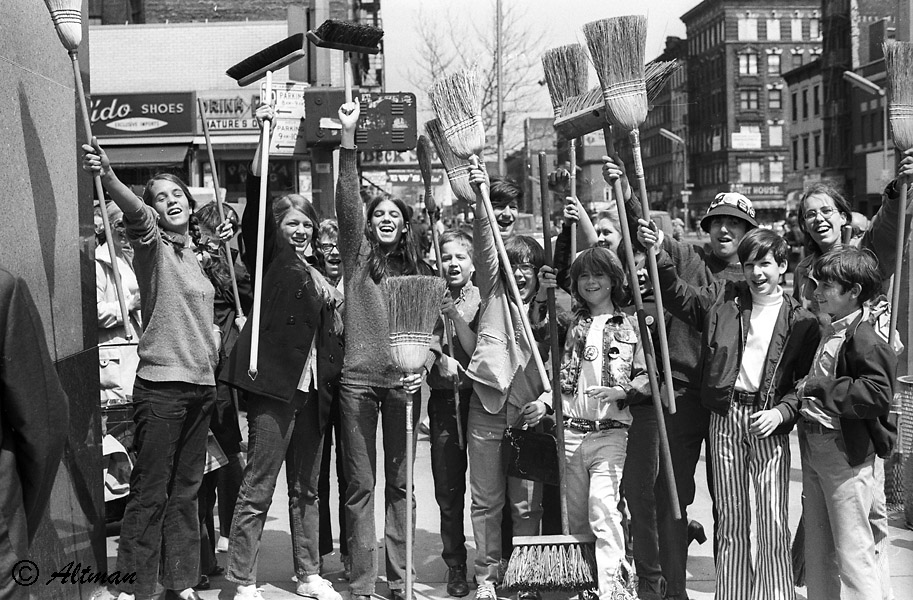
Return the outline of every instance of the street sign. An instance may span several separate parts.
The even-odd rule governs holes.
[[[282,156],[287,157],[305,154],[307,149],[304,140],[304,129],[303,125],[306,115],[305,93],[307,88],[305,84],[289,82],[273,84],[273,101],[275,105],[275,117],[271,126],[269,156]],[[261,103],[265,103],[265,81],[261,86]]]

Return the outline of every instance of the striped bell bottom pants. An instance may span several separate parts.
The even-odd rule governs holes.
[[[760,438],[749,432],[753,416],[760,408],[733,403],[726,415],[712,414],[710,424],[710,445],[714,487],[720,515],[718,525],[719,544],[716,565],[716,600],[793,600],[795,595],[790,554],[790,535],[788,527],[788,494],[790,455],[788,435],[776,435]],[[749,498],[753,490],[754,502]],[[752,552],[752,540],[756,546]]]

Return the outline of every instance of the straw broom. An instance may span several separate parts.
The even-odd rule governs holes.
[[[447,141],[439,122],[436,118],[424,123],[425,132],[435,148],[440,159],[446,171],[451,188],[457,198],[465,205],[471,205],[475,200],[475,194],[469,182],[469,164],[455,154]]]
[[[78,62],[78,48],[82,40],[81,0],[45,0],[60,41],[68,52],[71,62],[79,105],[88,144],[93,145],[93,138],[82,79]],[[96,193],[99,200],[105,235],[106,246],[110,255],[114,284],[123,321],[127,341],[132,341],[134,336],[132,329],[121,277],[116,255],[116,248],[107,211],[105,195],[100,175],[93,176]]]
[[[903,153],[913,147],[913,43],[889,40],[884,43],[884,52],[888,83],[888,100],[890,108],[890,119],[895,147]],[[892,339],[895,334],[900,304],[900,271],[903,258],[905,223],[909,186],[909,179],[904,177],[901,184],[899,214],[899,224],[896,241],[896,263],[892,286],[892,309],[890,317],[889,335]]]
[[[634,157],[635,172],[638,180],[643,219],[650,220],[649,205],[640,145],[639,126],[645,121],[648,110],[648,102],[644,77],[644,50],[647,32],[646,16],[624,16],[596,21],[584,25],[584,31],[603,92],[607,113],[611,122],[631,131],[630,135]],[[666,388],[666,398],[670,414],[676,413],[665,320],[661,318],[656,320],[662,354],[664,381]],[[657,310],[659,315],[665,315],[659,285],[658,270],[654,253],[647,253],[649,271],[654,284]]]
[[[439,235],[436,227],[437,213],[436,203],[432,191],[431,173],[432,161],[432,152],[431,143],[427,136],[421,135],[418,140],[417,157],[425,189],[424,198],[425,205],[429,220],[439,277],[445,277]],[[461,415],[461,404],[459,384],[458,380],[452,382],[452,390],[454,394],[455,413],[458,444],[461,450],[465,448],[465,438],[463,430]],[[452,326],[449,319],[444,315],[443,320],[445,339],[448,350],[448,356],[454,358],[454,352]]]
[[[588,70],[588,62],[585,48],[580,44],[571,44],[548,50],[542,57],[542,62],[545,78],[556,119],[561,116],[562,106],[568,98],[582,94],[587,90]],[[576,137],[568,138],[570,160],[569,179],[570,195],[573,203],[577,202],[576,177]],[[577,254],[576,222],[572,220],[570,228],[570,254],[572,263]]]
[[[466,69],[435,81],[429,94],[433,108],[439,120],[445,137],[454,154],[477,165],[485,144],[485,132],[481,117],[481,92],[478,80],[478,72],[474,69]],[[498,229],[487,186],[483,186],[481,194],[501,264],[512,299],[519,308],[523,333],[532,351],[532,355],[545,391],[551,391],[549,380],[535,341],[526,311],[522,309],[524,305],[512,273],[512,269]]]
[[[381,286],[387,299],[390,344],[393,361],[405,375],[419,372],[426,361],[432,338],[432,333],[440,314],[441,301],[445,292],[446,284],[442,278],[429,276],[388,277]],[[410,393],[406,399],[405,429],[406,433],[406,550],[406,582],[405,594],[406,600],[411,600],[413,584],[413,453],[413,401]]]
[[[559,472],[561,536],[517,536],[513,538],[514,549],[510,557],[503,584],[509,589],[576,592],[595,588],[598,579],[595,552],[595,536],[591,534],[570,534],[567,507],[567,489],[563,402],[560,385],[561,349],[557,328],[557,316],[555,290],[550,288],[547,292],[547,303],[552,373],[552,405],[555,412]],[[550,223],[550,197],[546,177],[540,177],[541,205],[546,263],[552,267],[552,255]],[[539,152],[539,173],[544,173],[547,168],[547,160],[545,152]]]

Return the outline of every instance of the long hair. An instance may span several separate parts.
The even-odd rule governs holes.
[[[413,275],[422,274],[417,244],[411,225],[412,212],[404,202],[397,198],[382,196],[375,196],[371,200],[367,208],[364,234],[370,246],[370,255],[368,259],[369,271],[373,280],[378,283],[385,277],[389,275]],[[396,248],[389,252],[383,250],[371,224],[371,216],[379,204],[386,200],[393,202],[402,215],[406,229],[402,234],[401,238]]]
[[[601,274],[610,276],[612,289],[611,298],[617,310],[629,304],[629,297],[624,270],[616,254],[607,248],[596,246],[585,250],[575,259],[570,268],[571,290],[574,298],[579,308],[589,313],[589,307],[579,292],[578,285],[579,279],[584,273]]]
[[[824,252],[813,239],[807,230],[804,216],[806,209],[806,201],[813,195],[819,194],[827,196],[832,199],[837,210],[845,216],[847,224],[851,223],[852,214],[852,210],[850,205],[838,188],[831,184],[823,182],[817,182],[810,185],[801,197],[798,208],[798,222],[800,230],[805,234],[805,246],[807,253],[815,256],[819,256]]]
[[[203,264],[204,269],[214,286],[222,293],[233,297],[233,292],[229,267],[227,261],[231,259],[231,250],[221,242],[216,234],[217,230],[221,223],[215,202],[210,202],[194,212],[201,241],[205,234],[209,234],[215,242],[219,243],[220,251],[213,256],[211,260]],[[230,206],[225,206],[226,218],[231,221],[236,230],[237,214]],[[212,252],[208,248],[202,247],[207,251]],[[234,214],[234,220],[232,220],[231,214]]]
[[[158,173],[148,180],[145,185],[142,196],[143,202],[147,205],[154,208],[155,204],[155,198],[152,192],[152,187],[156,181],[167,181],[178,186],[187,198],[190,210],[190,216],[188,226],[188,232],[195,246],[199,244],[201,236],[198,223],[195,214],[196,202],[187,185],[178,177],[170,173]]]
[[[309,241],[309,245],[316,260],[316,264],[322,265],[323,258],[322,254],[319,250],[316,240],[318,236],[319,220],[317,213],[311,202],[301,195],[292,193],[284,195],[276,199],[272,203],[272,214],[277,228],[281,225],[282,221],[289,212],[293,209],[300,211],[312,223],[312,232]]]

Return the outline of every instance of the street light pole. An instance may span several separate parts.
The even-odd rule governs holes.
[[[685,140],[680,136],[665,128],[659,128],[659,134],[673,142],[681,145],[683,157],[683,180],[681,193],[683,209],[683,220],[686,231],[690,231],[690,219],[689,202],[690,192],[688,180],[689,178],[687,149]]]
[[[863,90],[875,95],[879,96],[883,114],[883,162],[882,177],[889,177],[890,167],[890,153],[888,147],[888,108],[886,94],[886,88],[878,85],[870,80],[851,71],[843,71],[843,79],[855,87]]]

